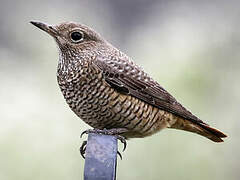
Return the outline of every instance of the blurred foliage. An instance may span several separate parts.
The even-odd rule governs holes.
[[[10,1],[2,0],[0,8],[0,80],[1,84],[0,93],[0,109],[1,115],[0,138],[0,179],[5,180],[22,179],[26,180],[51,179],[82,179],[83,175],[84,160],[80,157],[78,149],[82,142],[79,138],[79,134],[84,130],[89,127],[72,113],[66,104],[57,85],[55,76],[58,56],[56,46],[50,37],[29,24],[29,20],[38,20],[53,24],[65,21],[74,21],[87,24],[95,29],[116,46],[128,54],[171,93],[185,106],[208,123],[220,129],[229,136],[224,143],[216,144],[195,134],[173,130],[165,130],[151,137],[143,139],[133,139],[129,141],[127,151],[123,153],[123,160],[118,162],[118,179],[128,179],[132,180],[149,179],[153,180],[164,179],[172,180],[176,179],[181,180],[193,179],[198,180],[238,180],[240,176],[239,136],[240,88],[240,53],[239,49],[240,43],[239,33],[240,23],[239,1],[230,0],[196,1],[131,0],[113,1],[109,0],[101,1],[96,0],[42,1]]]

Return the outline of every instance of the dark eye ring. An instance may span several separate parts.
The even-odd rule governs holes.
[[[71,32],[70,36],[72,41],[75,43],[81,42],[82,41],[84,37],[84,33],[81,31],[73,31],[75,32]]]

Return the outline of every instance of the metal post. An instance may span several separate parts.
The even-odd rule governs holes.
[[[86,149],[85,159],[84,176],[84,180],[115,180],[116,176],[117,154],[117,147],[118,143],[117,142],[117,138],[114,136],[97,134],[93,133],[89,133],[88,138]]]

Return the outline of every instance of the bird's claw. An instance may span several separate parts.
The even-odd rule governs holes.
[[[85,159],[85,153],[86,149],[87,141],[83,141],[83,142],[79,150],[82,157]]]
[[[117,139],[121,141],[121,144],[122,142],[124,146],[122,151],[124,152],[126,148],[127,144],[125,137],[124,137],[120,135],[116,135]]]
[[[84,134],[88,134],[91,129],[89,129],[84,131],[83,131],[80,136],[81,139]]]
[[[120,152],[118,150],[117,153],[119,156],[122,161],[122,156]]]

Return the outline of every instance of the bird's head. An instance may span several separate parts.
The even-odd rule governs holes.
[[[56,41],[61,51],[67,51],[68,49],[77,50],[81,51],[82,50],[88,49],[94,46],[106,42],[102,39],[100,35],[90,28],[84,25],[72,22],[68,22],[62,23],[58,25],[49,25],[41,22],[31,21],[32,24],[46,32],[53,37]]]
[[[94,60],[99,53],[103,54],[110,51],[112,46],[103,39],[100,35],[90,28],[84,25],[76,23],[71,22],[67,22],[56,25],[49,25],[41,22],[31,21],[31,23],[42,30],[46,32],[54,38],[59,48],[59,56],[58,69],[58,73],[67,73],[71,70],[79,67],[79,63],[85,62],[90,60]]]

